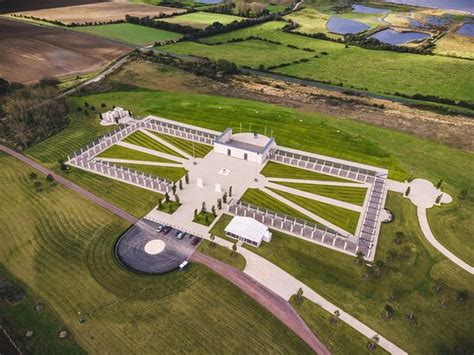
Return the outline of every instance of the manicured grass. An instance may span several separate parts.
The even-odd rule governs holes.
[[[160,211],[172,214],[179,208],[181,204],[178,203],[170,200],[171,201],[163,201],[161,207],[156,208]]]
[[[315,334],[328,348],[334,354],[348,355],[359,354],[388,354],[385,350],[378,346],[374,352],[370,351],[367,346],[369,339],[339,319],[338,323],[330,323],[331,314],[305,297],[303,303],[298,303],[294,295],[290,300],[291,304],[305,322]]]
[[[239,21],[244,19],[241,17],[230,15],[213,13],[199,12],[194,12],[192,13],[184,14],[162,19],[159,20],[163,21],[187,26],[195,27],[193,28],[203,29],[215,22],[218,22],[224,25],[228,24],[234,21]]]
[[[323,196],[346,202],[361,206],[363,205],[367,191],[365,187],[337,186],[302,183],[282,182],[277,182],[277,184]]]
[[[182,158],[184,158],[183,156],[174,150],[148,136],[144,133],[140,131],[136,131],[131,135],[126,138],[122,141],[133,144],[164,153]]]
[[[174,167],[159,166],[136,164],[129,164],[121,163],[117,165],[129,168],[156,176],[160,178],[175,182],[181,179],[186,173],[186,169],[182,168]]]
[[[148,277],[132,274],[120,267],[113,255],[113,248],[118,236],[128,227],[127,223],[59,185],[37,194],[27,176],[31,170],[14,159],[1,156],[0,161],[0,193],[2,197],[0,204],[0,224],[2,225],[0,259],[9,271],[31,289],[38,298],[46,304],[46,308],[56,312],[70,333],[88,353],[159,353],[182,352],[230,353],[234,352],[311,353],[310,349],[297,337],[274,317],[236,287],[203,266],[193,263],[186,273],[174,272],[158,277]],[[49,337],[51,347],[58,341],[57,335]],[[9,313],[13,318],[20,317],[25,313]],[[80,324],[78,310],[85,322]],[[36,326],[32,319],[28,324]],[[40,335],[42,329],[34,330]],[[51,351],[58,352],[60,347]]]
[[[99,158],[124,159],[129,160],[145,161],[167,163],[177,163],[171,160],[150,154],[136,150],[114,144],[96,156]]]
[[[181,34],[164,30],[128,23],[120,23],[116,24],[97,25],[73,27],[74,30],[96,36],[127,43],[134,45],[148,45],[157,42],[164,42],[170,40],[177,40],[181,38]]]
[[[384,263],[380,275],[365,278],[366,271],[365,267],[356,265],[354,258],[300,239],[288,236],[273,230],[272,241],[251,250],[269,260],[290,273],[339,307],[357,318],[410,353],[451,353],[458,345],[470,353],[474,347],[474,343],[470,331],[474,325],[474,317],[471,311],[472,299],[464,304],[456,300],[457,291],[466,289],[470,295],[474,293],[473,277],[439,254],[426,240],[420,230],[416,216],[416,208],[399,194],[388,193],[387,207],[394,213],[395,219],[392,223],[382,225],[375,261]],[[390,304],[395,312],[391,320],[383,320],[381,315],[386,304]],[[402,245],[396,245],[393,241],[396,231],[404,231],[406,238]],[[417,320],[413,322],[407,320],[405,315],[413,311]],[[440,307],[442,296],[447,298],[446,307]],[[389,300],[394,291],[397,296],[397,300]],[[222,231],[227,223],[216,224]],[[388,256],[393,252],[397,256],[391,261]],[[220,236],[218,228],[214,228],[213,234]],[[435,290],[439,284],[441,288],[439,295]],[[408,249],[408,257],[401,256]]]
[[[203,239],[199,246],[198,251],[213,258],[221,261],[225,263],[230,265],[235,268],[242,271],[245,268],[246,262],[245,258],[240,254],[236,252],[235,256],[232,256],[232,250],[226,248],[220,245],[214,243],[212,246],[210,241]]]
[[[274,198],[262,191],[258,189],[252,188],[248,188],[240,200],[244,202],[270,210],[276,212],[290,216],[308,221],[315,222],[311,218]]]
[[[154,132],[151,133],[173,145],[179,149],[187,153],[192,157],[194,153],[195,157],[200,158],[205,157],[211,150],[212,152],[213,147],[208,145],[195,142],[177,137],[171,136],[166,134],[162,134]],[[194,152],[193,150],[193,144],[194,146]]]
[[[268,188],[272,191],[292,202],[302,207],[320,217],[328,221],[352,234],[355,234],[360,214],[361,213],[355,211],[318,201],[279,190],[272,188]]]
[[[213,213],[200,211],[193,219],[193,222],[201,224],[207,226],[211,225],[214,220],[216,217]]]
[[[176,54],[191,55],[209,58],[216,60],[223,59],[233,62],[239,65],[257,69],[262,65],[266,67],[287,63],[291,63],[297,60],[313,58],[314,53],[288,47],[260,40],[244,40],[246,41],[228,43],[212,46],[201,43],[187,41],[159,47],[162,50],[171,52]],[[278,55],[273,54],[278,53]]]
[[[353,182],[352,180],[348,180],[330,175],[325,174],[296,167],[284,164],[277,163],[272,161],[269,161],[262,170],[261,174],[269,178],[287,178],[291,179],[312,180],[323,181],[346,182]]]

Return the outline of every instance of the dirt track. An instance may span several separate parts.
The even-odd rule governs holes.
[[[288,302],[279,296],[244,273],[224,263],[209,257],[196,251],[191,257],[192,261],[205,265],[240,288],[243,291],[259,303],[276,317],[302,339],[318,354],[331,354],[325,346],[313,333],[302,319],[296,312]]]
[[[129,47],[111,42],[107,40],[65,30],[37,26],[14,20],[0,19],[0,46],[2,53],[0,57],[0,76],[10,81],[25,83],[31,83],[39,80],[44,77],[60,77],[70,75],[77,75],[98,70],[114,59],[130,51]]]

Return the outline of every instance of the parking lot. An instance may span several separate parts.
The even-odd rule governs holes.
[[[135,272],[147,274],[163,274],[169,272],[178,268],[181,263],[189,258],[199,244],[199,241],[187,233],[180,240],[176,236],[179,230],[171,227],[168,232],[164,231],[158,232],[157,229],[160,224],[149,220],[143,219],[126,232],[117,243],[115,251],[117,258],[122,265],[128,269]]]

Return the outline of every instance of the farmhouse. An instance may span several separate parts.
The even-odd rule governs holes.
[[[257,247],[259,247],[262,241],[270,242],[272,235],[268,228],[268,227],[252,218],[249,217],[235,216],[225,229],[226,235],[241,241],[248,243]]]
[[[274,139],[255,133],[245,133],[233,134],[232,128],[227,128],[221,135],[217,137],[214,143],[214,151],[217,153],[261,164],[265,163],[268,158],[270,152],[273,147],[276,147],[276,143]]]

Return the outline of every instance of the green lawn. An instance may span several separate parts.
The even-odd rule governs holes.
[[[221,261],[225,263],[230,265],[235,268],[242,271],[245,267],[246,263],[245,259],[240,253],[236,252],[235,256],[232,256],[232,250],[226,248],[220,245],[216,244],[212,245],[210,241],[203,239],[199,246],[198,251],[213,258]]]
[[[352,234],[355,234],[360,214],[361,213],[355,211],[318,201],[286,192],[272,188],[268,189],[272,191],[292,202],[304,208],[308,211],[328,221]]]
[[[461,269],[434,250],[421,233],[416,216],[416,208],[399,194],[389,193],[387,207],[394,213],[395,219],[392,223],[382,225],[375,261],[384,263],[380,274],[365,278],[365,267],[356,265],[353,258],[306,241],[273,231],[272,241],[251,250],[269,260],[290,273],[339,307],[357,318],[410,353],[419,354],[423,353],[438,354],[454,353],[455,347],[460,346],[468,353],[474,351],[474,340],[471,335],[471,330],[474,325],[474,315],[471,311],[473,299],[464,304],[456,300],[457,291],[466,289],[470,295],[474,294],[474,277]],[[395,312],[391,320],[383,320],[381,316],[386,304],[390,304]],[[406,238],[401,246],[392,242],[397,231],[404,231]],[[212,232],[220,236],[227,223],[218,222]],[[414,311],[416,322],[407,321],[406,315]],[[447,301],[445,308],[440,306],[442,297],[446,297]],[[442,288],[439,294],[434,291],[439,284]],[[392,252],[395,256],[393,260],[388,259]],[[407,257],[402,256],[407,251]]]
[[[234,21],[239,21],[244,19],[241,17],[230,15],[213,13],[201,12],[195,12],[161,19],[159,20],[180,25],[189,26],[200,29],[203,29],[215,22],[218,22],[224,25],[228,24]]]
[[[90,26],[83,26],[73,27],[73,30],[89,34],[96,36],[140,46],[145,45],[153,44],[156,42],[164,42],[170,40],[177,40],[181,38],[181,34],[177,33],[129,23],[119,23],[117,24],[96,25]]]
[[[200,211],[193,219],[193,222],[201,224],[207,226],[211,225],[214,220],[216,217],[213,213]]]
[[[269,161],[262,170],[261,174],[269,178],[286,178],[291,179],[312,180],[323,181],[346,182],[353,182],[352,180],[348,180],[330,175],[325,174],[296,167],[284,164],[277,163],[272,161]]]
[[[367,191],[367,188],[363,187],[339,186],[323,185],[305,183],[278,182],[277,184],[323,196],[346,202],[361,206],[363,205]]]
[[[220,59],[224,59],[239,65],[257,69],[261,65],[267,67],[287,63],[291,63],[297,60],[304,59],[308,59],[314,56],[314,53],[275,44],[259,40],[247,40],[245,41],[228,43],[219,45],[209,45],[195,42],[187,41],[165,46],[161,46],[160,50],[168,51],[176,54],[191,55],[208,58],[215,60]]]
[[[161,134],[156,132],[151,132],[151,133],[173,145],[191,156],[196,155],[194,156],[198,158],[202,158],[206,156],[211,150],[212,152],[213,147],[208,145],[199,143],[165,134]]]
[[[274,198],[262,191],[258,189],[252,188],[248,188],[240,200],[241,201],[248,203],[276,212],[297,218],[316,223],[316,221],[287,205]]]
[[[175,272],[159,277],[150,277],[135,275],[121,268],[113,255],[113,247],[118,237],[129,225],[124,221],[57,184],[39,193],[35,192],[31,181],[26,177],[31,170],[20,162],[3,155],[0,159],[0,222],[2,226],[0,260],[11,273],[22,282],[53,312],[57,314],[73,337],[88,353],[134,353],[205,352],[312,353],[305,344],[273,316],[236,287],[203,266],[194,263],[186,273]],[[58,340],[57,335],[48,338],[43,348],[46,352],[75,352],[73,345],[67,346],[68,340],[62,341],[64,348],[54,347]],[[41,324],[32,319],[28,323],[39,337],[43,330],[38,328]],[[9,313],[13,322],[21,323],[24,312]],[[79,310],[85,322],[79,323]],[[58,330],[54,324],[47,327]]]
[[[123,159],[127,160],[148,161],[152,162],[169,163],[176,163],[178,162],[143,152],[114,144],[96,156],[99,158]]]
[[[333,354],[347,355],[360,354],[389,354],[384,350],[380,346],[376,348],[375,352],[369,351],[368,346],[369,339],[347,324],[340,320],[336,323],[330,323],[331,314],[305,297],[303,303],[298,303],[294,295],[290,300],[291,304],[318,338],[324,343]]]
[[[120,163],[118,165],[136,170],[142,172],[156,176],[163,179],[176,182],[182,178],[186,173],[186,169],[182,168],[174,167],[159,166],[136,164]]]
[[[161,207],[159,205],[157,209],[160,211],[172,214],[182,205],[178,203],[170,200],[171,201],[163,201]]]
[[[137,145],[160,152],[176,156],[182,158],[186,158],[174,150],[152,138],[140,131],[136,131],[131,135],[125,138],[123,141],[129,143]]]

